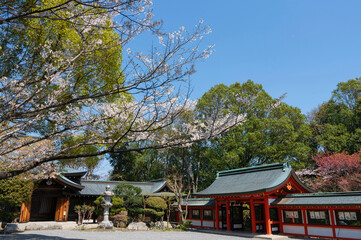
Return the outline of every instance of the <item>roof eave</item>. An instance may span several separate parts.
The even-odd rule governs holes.
[[[65,176],[61,175],[57,175],[56,178],[56,180],[60,182],[62,184],[69,187],[77,190],[81,190],[84,189],[85,186],[78,184],[66,178]]]
[[[168,187],[170,190],[170,187],[167,181],[164,181],[164,182],[159,188],[152,192],[154,193],[158,193],[159,192],[166,187]]]
[[[294,170],[292,168],[291,173],[291,174],[294,180],[303,188],[311,193],[312,193],[317,191],[315,190],[311,188],[310,188],[303,183],[302,182],[298,177]]]
[[[64,173],[60,173],[64,176],[67,177],[81,177],[85,175],[86,173],[86,171],[83,171],[81,172]]]

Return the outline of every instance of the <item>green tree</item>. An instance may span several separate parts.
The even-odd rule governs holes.
[[[144,210],[145,213],[152,215],[153,219],[156,220],[162,219],[163,220],[164,215],[167,208],[167,203],[163,198],[159,197],[150,197],[145,200],[146,207]]]
[[[1,58],[0,75],[3,79],[16,79],[24,86],[22,91],[34,92],[31,97],[19,96],[18,102],[28,102],[25,111],[31,111],[36,115],[31,104],[44,105],[50,100],[48,96],[53,96],[55,102],[66,102],[76,95],[82,95],[92,92],[98,88],[107,91],[112,89],[114,84],[121,83],[121,67],[122,55],[119,35],[111,27],[111,19],[104,9],[90,8],[80,4],[74,4],[71,9],[64,6],[57,11],[57,20],[47,17],[28,17],[20,18],[10,24],[0,24],[0,54]],[[66,104],[55,104],[56,106],[41,110],[43,117],[37,119],[27,126],[27,131],[34,132],[39,136],[48,136],[38,138],[37,143],[55,135],[59,130],[51,115],[58,115],[69,114],[70,107],[66,108]],[[82,142],[88,137],[87,131],[82,131],[81,135],[75,134],[62,137],[60,144],[62,149],[73,148],[68,151],[74,154],[93,153],[99,150],[99,146],[93,145],[83,145],[75,149],[73,147]],[[40,12],[46,9],[50,9],[66,3],[62,0],[42,0],[40,1],[10,1],[17,6],[16,10],[23,13],[30,12]],[[96,157],[82,158],[65,162],[64,164],[80,165],[73,162],[80,162],[85,169],[90,169],[89,176],[100,158]],[[67,104],[73,107],[76,105],[81,112],[88,103],[78,101]],[[101,15],[104,19],[101,27],[88,24],[87,21],[96,21]],[[13,91],[7,87],[2,96],[9,95],[18,95],[18,90]],[[109,95],[98,99],[98,101],[111,101],[115,99],[116,95]],[[70,116],[66,118],[67,126],[62,129],[65,130],[72,125],[74,120]],[[43,80],[49,78],[55,78],[53,82]],[[76,18],[76,21],[65,20],[72,17]],[[74,16],[74,12],[79,12],[81,16]],[[6,7],[7,3],[3,3],[1,7]],[[26,117],[26,113],[21,118]]]
[[[15,220],[19,215],[19,210],[23,202],[27,203],[31,200],[31,196],[34,189],[34,182],[30,180],[26,180],[22,178],[17,177],[10,179],[4,180],[0,180],[0,222],[11,222]]]
[[[173,172],[176,171],[183,175],[186,187],[189,187],[194,192],[198,192],[198,185],[204,181],[203,174],[205,172],[209,169],[207,156],[205,154],[207,149],[206,145],[204,141],[200,141],[192,144],[192,145],[186,148],[172,149],[168,149],[158,152],[162,157],[165,167],[164,176],[173,175]]]
[[[200,173],[203,180],[201,187],[209,185],[214,179],[215,171],[237,168],[269,163],[288,161],[292,161],[294,166],[298,169],[303,168],[309,164],[309,159],[311,158],[312,150],[310,141],[311,137],[311,131],[306,122],[306,118],[299,109],[280,102],[276,99],[272,99],[261,86],[249,80],[243,84],[235,83],[228,87],[222,84],[218,85],[214,87],[202,96],[197,107],[200,114],[208,114],[216,108],[220,102],[225,101],[228,108],[223,111],[233,111],[235,99],[242,98],[245,103],[244,108],[240,110],[247,114],[247,119],[244,124],[237,127],[208,142],[208,149],[205,153],[206,160]]]
[[[16,152],[43,142],[51,142],[52,146],[44,150],[40,158],[28,158],[26,164],[20,164],[14,169],[0,171],[0,179],[10,178],[31,170],[45,163],[57,161],[92,158],[87,166],[92,167],[98,156],[144,149],[172,147],[182,144],[181,138],[163,140],[161,130],[170,126],[181,113],[191,106],[183,94],[188,92],[188,79],[194,72],[194,63],[200,59],[207,58],[212,51],[211,46],[200,50],[198,42],[210,29],[200,23],[192,31],[181,29],[169,34],[160,31],[161,21],[153,21],[151,4],[147,0],[137,1],[130,0],[112,1],[105,0],[93,1],[55,0],[0,0],[0,108],[2,112],[0,119],[0,157],[10,158]],[[149,50],[130,49],[126,45],[137,36],[141,36],[144,31],[152,32],[149,36],[156,38]],[[138,149],[136,145],[128,144],[129,148],[121,148],[128,143],[149,143],[144,147]],[[180,90],[173,92],[174,86]]]
[[[150,150],[139,151],[120,153],[113,153],[109,154],[109,158],[110,162],[113,167],[111,177],[113,180],[130,181],[147,181],[164,177],[164,172],[166,167],[163,162],[161,151],[153,149],[148,149]],[[122,147],[127,148],[128,144]]]
[[[200,119],[210,119],[216,114],[226,115],[232,112],[247,114],[247,120],[242,124],[227,132],[223,133],[211,140],[197,142],[184,148],[172,149],[165,149],[152,153],[143,151],[130,156],[124,155],[113,159],[116,167],[123,166],[123,176],[127,176],[127,172],[135,174],[138,170],[137,159],[153,159],[156,175],[162,177],[171,175],[175,170],[181,174],[186,188],[195,192],[210,185],[213,181],[217,171],[275,162],[292,161],[297,170],[309,165],[313,151],[311,130],[306,122],[306,118],[299,109],[287,105],[269,96],[260,84],[256,84],[250,80],[242,84],[236,83],[228,87],[222,84],[215,86],[203,95],[198,101],[197,107],[194,112],[188,112],[180,117],[173,126],[181,131],[184,123],[193,124]],[[150,164],[143,168],[145,172],[150,168]],[[132,180],[130,175],[126,180]],[[125,161],[130,159],[130,163]]]
[[[310,114],[310,124],[313,132],[314,142],[317,148],[322,150],[336,153],[347,152],[351,154],[357,152],[361,147],[361,81],[360,77],[355,79],[352,79],[346,82],[340,82],[332,93],[331,99],[320,106]]]
[[[133,185],[123,183],[119,183],[113,190],[113,191],[115,195],[123,200],[124,206],[128,212],[129,217],[133,219],[133,220],[141,218],[143,211],[143,197],[141,194],[142,191],[141,188],[133,186]]]

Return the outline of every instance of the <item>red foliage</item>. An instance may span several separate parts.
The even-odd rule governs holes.
[[[336,174],[336,175],[340,176],[346,173],[352,173],[356,171],[360,170],[360,161],[359,152],[349,155],[346,153],[336,153],[331,155],[330,153],[321,154],[317,154],[313,159],[315,160],[317,167],[318,165],[317,171],[322,175],[332,175]]]
[[[320,191],[352,191],[361,190],[361,174],[360,153],[358,152],[351,155],[347,153],[336,153],[332,154],[328,153],[318,154],[314,159],[317,167],[314,171],[317,173],[317,177],[313,179],[311,186],[313,188]]]

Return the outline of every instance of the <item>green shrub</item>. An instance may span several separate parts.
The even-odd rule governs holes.
[[[128,219],[129,218],[125,215],[122,215],[118,214],[113,216],[112,215],[111,219],[115,227],[122,228],[124,228],[126,226]]]
[[[122,211],[124,202],[123,201],[121,198],[114,196],[111,199],[111,201],[113,205],[110,209],[110,216],[115,215],[121,212]]]
[[[183,231],[187,230],[187,228],[191,227],[191,225],[192,221],[190,220],[186,220],[185,222],[177,226],[177,228],[182,230]]]
[[[158,220],[164,216],[165,212],[164,212],[167,208],[167,204],[165,200],[163,198],[159,197],[148,197],[145,202],[147,207],[144,210],[145,213],[151,215],[151,216],[153,219],[154,220]]]
[[[111,201],[113,205],[110,209],[110,216],[115,215],[121,212],[127,210],[123,207],[124,203],[122,199],[116,196],[111,197]],[[103,197],[101,196],[99,196],[93,203],[96,205],[95,210],[94,210],[97,216],[99,216],[103,215],[104,209],[101,205],[103,201]]]
[[[85,219],[91,219],[92,216],[95,209],[95,207],[89,205],[85,205],[86,204],[82,205],[77,205],[74,207],[74,211],[78,214],[78,224],[82,224]]]
[[[141,194],[142,189],[129,184],[119,183],[113,190],[116,196],[122,199],[124,203],[124,206],[128,212],[130,218],[135,219],[141,218],[143,213],[143,198]]]
[[[0,222],[13,222],[19,215],[19,209],[22,203],[26,203],[31,200],[31,196],[35,185],[33,181],[21,179],[20,177],[16,177],[10,179],[4,180],[0,180]]]
[[[163,198],[159,197],[150,197],[146,199],[146,205],[151,208],[154,209],[160,210],[164,210],[167,209],[167,204],[165,200]]]

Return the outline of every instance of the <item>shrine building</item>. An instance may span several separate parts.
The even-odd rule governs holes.
[[[41,181],[33,193],[30,202],[21,204],[19,223],[22,223],[32,221],[56,221],[60,222],[65,221],[76,221],[77,217],[77,213],[73,210],[75,206],[84,204],[93,205],[94,200],[104,192],[107,185],[109,185],[111,190],[120,183],[129,184],[141,188],[141,194],[145,196],[162,196],[171,194],[169,188],[168,183],[163,179],[144,182],[116,181],[100,181],[80,180],[87,173],[83,171],[78,171],[67,167],[63,172],[54,178]]]
[[[230,231],[245,231],[268,234],[279,233],[296,236],[317,237],[337,239],[361,239],[361,192],[316,193],[301,182],[288,162],[217,172],[216,180],[208,188],[195,194],[197,198],[189,199],[188,204],[184,202],[182,208],[187,211],[187,219],[192,221],[192,226]]]

